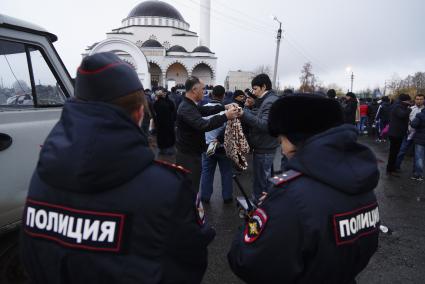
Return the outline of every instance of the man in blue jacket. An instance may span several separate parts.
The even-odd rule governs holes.
[[[343,124],[343,114],[338,102],[314,95],[297,95],[284,97],[272,105],[269,117],[269,127],[271,134],[279,136],[283,151],[289,159],[287,172],[272,178],[273,188],[262,198],[258,207],[249,214],[242,229],[237,235],[228,254],[228,258],[232,271],[247,283],[313,283],[342,284],[355,283],[355,276],[365,268],[378,246],[379,210],[373,189],[377,186],[379,175],[375,156],[367,147],[357,142],[358,133],[355,126]]]
[[[30,186],[23,217],[22,255],[24,265],[32,283],[200,283],[207,266],[207,246],[216,234],[204,221],[202,209],[195,207],[195,195],[190,189],[190,185],[184,169],[154,161],[154,157],[140,128],[143,119],[144,101],[143,87],[133,68],[112,53],[99,53],[84,58],[77,72],[75,87],[75,98],[66,102],[60,119],[45,141]]]

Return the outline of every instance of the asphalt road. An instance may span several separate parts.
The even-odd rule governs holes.
[[[412,158],[407,158],[402,166],[403,172],[401,178],[389,177],[385,176],[385,168],[388,150],[388,144],[378,144],[368,138],[360,138],[361,142],[369,146],[375,153],[379,161],[381,176],[379,184],[375,191],[377,196],[380,208],[380,216],[382,224],[388,226],[390,230],[389,234],[380,233],[379,248],[367,267],[357,278],[358,283],[425,283],[425,184],[410,180],[410,173],[412,165]],[[227,283],[225,284],[242,283],[231,271],[228,265],[226,256],[233,238],[241,223],[234,205],[230,204],[223,204],[220,191],[220,176],[216,171],[215,190],[210,203],[206,207],[208,222],[215,227],[217,234],[215,239],[209,247],[209,265],[203,281],[204,284]],[[246,171],[240,179],[246,189],[250,189],[251,171]],[[234,185],[235,195],[239,195],[236,185]],[[279,165],[279,157],[276,157],[275,166]]]

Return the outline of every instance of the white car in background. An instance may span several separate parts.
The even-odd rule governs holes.
[[[0,283],[18,283],[22,280],[16,271],[19,261],[17,250],[18,244],[16,235],[18,230],[30,180],[38,159],[39,153],[46,137],[59,118],[65,100],[73,95],[73,86],[71,78],[53,45],[57,37],[38,26],[10,17],[0,14]]]

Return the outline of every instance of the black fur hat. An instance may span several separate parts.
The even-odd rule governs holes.
[[[319,96],[308,94],[292,95],[284,97],[276,101],[272,106],[269,114],[268,125],[270,134],[274,136],[285,135],[292,143],[296,145],[314,135],[336,126],[343,124],[343,115],[341,107],[337,101]]]

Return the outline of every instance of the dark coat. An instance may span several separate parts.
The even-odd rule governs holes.
[[[166,97],[165,98],[159,97],[158,98],[153,105],[154,110],[156,115],[155,118],[155,126],[157,137],[157,144],[159,149],[163,149],[168,148],[174,146],[175,142],[175,130],[174,130],[176,115],[176,111],[174,103]]]
[[[408,104],[403,103],[401,102],[397,102],[392,108],[390,116],[390,118],[388,136],[401,138],[407,135],[408,126],[409,122],[409,115],[411,111]]]
[[[415,129],[415,133],[413,137],[415,145],[416,144],[417,144],[425,146],[425,108],[419,113],[418,113],[411,123],[411,126]]]
[[[178,150],[183,153],[200,155],[206,151],[205,132],[221,127],[227,120],[226,114],[216,115],[208,119],[204,119],[203,117],[219,113],[220,111],[224,111],[224,106],[220,105],[214,106],[198,106],[191,100],[185,97],[184,97],[177,112],[177,141],[176,146]]]
[[[378,111],[376,116],[377,120],[380,120],[383,125],[385,125],[389,123],[390,119],[391,108],[391,104],[387,102],[384,102],[379,106]]]
[[[299,177],[285,183],[275,182],[276,186],[269,191],[269,195],[260,207],[264,214],[257,210],[253,216],[253,220],[261,220],[262,225],[255,226],[253,231],[247,223],[237,235],[228,255],[228,259],[233,272],[248,283],[325,283],[329,284],[352,283],[358,273],[364,269],[377,249],[378,245],[379,217],[376,198],[373,189],[378,185],[379,173],[375,156],[367,147],[357,142],[357,131],[354,126],[343,125],[314,136],[307,140],[305,145],[289,161],[288,168],[301,173]],[[283,174],[274,180],[287,178]],[[346,225],[354,222],[352,230]],[[367,223],[357,222],[364,218]]]
[[[343,108],[344,116],[344,122],[349,124],[353,124],[353,126],[356,122],[356,117],[357,107],[358,103],[356,99],[349,99],[346,103],[345,107]]]
[[[372,124],[375,120],[379,106],[376,102],[371,102],[368,106],[367,114],[369,123]]]
[[[127,114],[117,107],[103,103],[69,101],[65,104],[61,118],[47,138],[40,154],[40,158],[31,182],[23,219],[22,253],[24,265],[30,279],[36,283],[200,283],[207,266],[207,246],[214,236],[214,231],[199,219],[195,205],[195,193],[191,191],[189,180],[183,171],[154,162],[152,151],[146,146],[140,130]]]
[[[177,110],[182,100],[182,96],[180,94],[171,92],[170,94],[169,92],[169,96],[168,94],[170,100],[174,103],[175,109]]]
[[[256,153],[275,153],[276,149],[279,145],[278,139],[274,137],[269,134],[268,125],[268,118],[270,109],[274,102],[280,98],[272,91],[268,91],[261,99],[257,99],[253,110],[244,107],[244,113],[241,119],[242,123],[249,127],[248,134],[249,134],[248,139],[250,145]]]

